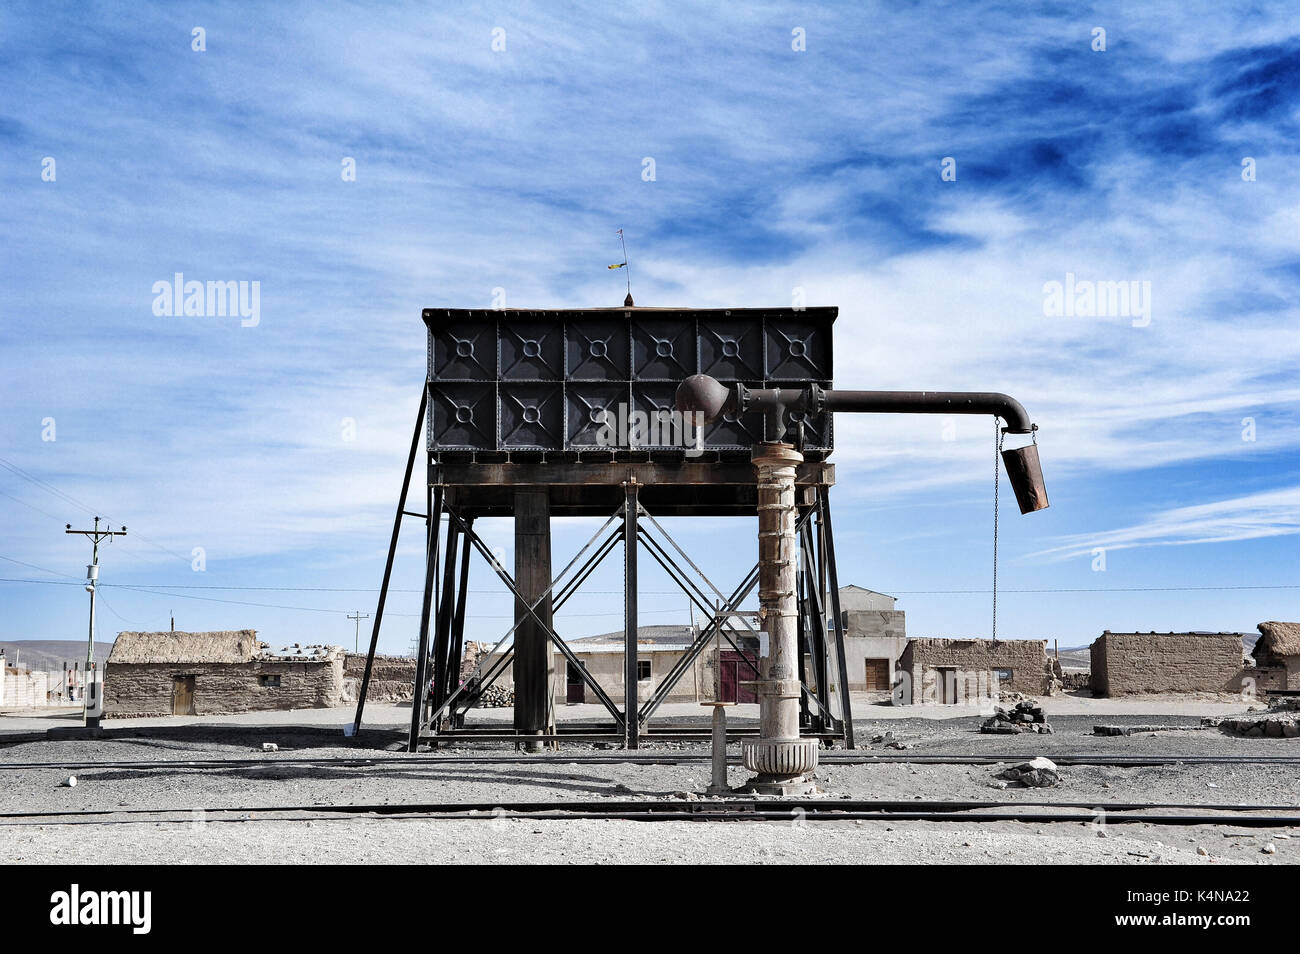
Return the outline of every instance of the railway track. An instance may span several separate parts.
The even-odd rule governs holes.
[[[927,821],[977,823],[999,822],[1140,824],[1181,826],[1198,825],[1225,825],[1242,828],[1300,827],[1300,810],[1295,806],[1249,806],[1222,804],[1049,802],[969,801],[863,801],[812,799],[720,799],[691,800],[585,801],[503,803],[454,803],[306,805],[205,809],[124,809],[0,812],[0,827],[25,825],[116,824],[153,824],[238,823],[276,821],[311,821],[366,816],[403,819],[561,821],[585,820],[778,822],[791,823]]]
[[[341,768],[394,767],[416,769],[433,765],[514,765],[551,766],[625,764],[662,765],[708,763],[712,757],[707,753],[627,753],[601,754],[494,754],[377,756],[367,757],[337,756],[282,756],[272,752],[258,757],[95,761],[79,760],[44,762],[0,762],[0,771],[35,770],[85,771],[103,769],[150,771],[184,768],[221,769],[260,767],[334,767]],[[1294,755],[1217,756],[1213,755],[1142,755],[1086,753],[1048,755],[1057,765],[1136,767],[1171,765],[1234,764],[1300,765],[1300,752]],[[984,765],[1023,761],[1041,753],[947,754],[900,754],[878,755],[861,752],[832,751],[820,754],[821,765],[914,764],[953,765]],[[740,758],[729,755],[728,765],[740,765]]]

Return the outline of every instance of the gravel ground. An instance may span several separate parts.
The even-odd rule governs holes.
[[[485,821],[399,820],[361,818],[352,820],[161,825],[91,825],[0,828],[0,850],[14,863],[67,863],[158,864],[276,863],[281,864],[422,863],[500,864],[627,863],[662,864],[724,863],[913,864],[1158,864],[1271,863],[1279,857],[1261,854],[1260,844],[1277,836],[1262,830],[1225,837],[1221,829],[1112,826],[1110,836],[1102,839],[1087,825],[1032,826],[1014,822],[980,825],[919,823],[811,823],[804,827],[772,823],[717,823],[600,821],[579,820],[567,822],[500,819]]]
[[[236,822],[0,826],[0,856],[18,861],[201,862],[507,861],[842,862],[892,860],[909,863],[1203,863],[1209,860],[1267,864],[1300,862],[1300,831],[1109,824],[1103,839],[1086,823],[813,822],[803,829],[781,824],[515,820],[463,821],[364,817]],[[254,759],[257,765],[205,768],[183,765],[145,771],[112,767],[79,769],[76,787],[61,787],[69,772],[55,768],[0,770],[0,812],[180,808],[185,810],[343,804],[460,803],[696,797],[708,783],[708,763],[583,765],[564,760],[567,753],[617,756],[618,750],[572,745],[521,764],[418,764],[423,756],[389,750],[401,741],[400,721],[378,719],[359,739],[344,739],[335,727],[243,724],[172,726],[145,723],[105,739],[0,743],[0,763],[133,760]],[[818,774],[826,799],[945,799],[1033,802],[1153,802],[1300,806],[1300,765],[1062,766],[1063,785],[1052,789],[996,788],[993,781],[1003,765],[824,764]],[[977,733],[978,715],[859,720],[856,729],[866,755],[998,754],[1009,760],[1055,754],[1300,755],[1300,742],[1288,739],[1246,739],[1198,728],[1200,715],[1109,711],[1052,715],[1053,735],[988,736]],[[413,765],[299,766],[282,763],[296,756],[367,756],[397,757]],[[1090,734],[1095,723],[1187,725],[1188,730],[1106,738]],[[707,753],[704,745],[677,742],[643,750],[671,755]],[[439,749],[443,757],[514,752],[511,746]],[[870,740],[888,731],[909,748],[899,751]],[[739,784],[748,773],[733,765],[729,782]],[[276,741],[280,752],[262,753],[263,741]]]

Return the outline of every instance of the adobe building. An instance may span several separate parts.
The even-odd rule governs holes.
[[[1254,647],[1253,654],[1255,665],[1254,670],[1248,669],[1243,673],[1243,678],[1253,678],[1255,688],[1289,690],[1300,690],[1300,623],[1270,621],[1258,624],[1257,628],[1261,634]]]
[[[698,634],[698,628],[685,625],[640,626],[637,631],[638,698],[645,700],[683,654],[689,650]],[[625,634],[621,631],[571,640],[567,644],[580,663],[611,698],[622,698],[625,678],[624,660]],[[665,699],[666,702],[698,702],[717,698],[715,675],[718,653],[712,642],[696,658]],[[553,687],[555,705],[563,705],[598,701],[580,675],[557,649],[553,649],[555,672]]]
[[[1046,653],[1047,640],[1012,639],[1008,640],[929,638],[910,639],[898,660],[899,679],[893,694],[893,704],[958,704],[998,698],[1000,692],[1008,691],[1036,695],[1052,691],[1053,666]]]
[[[895,683],[898,662],[907,644],[905,613],[895,608],[896,597],[849,584],[839,589],[840,608],[845,635],[845,654],[850,690],[888,692]]]
[[[1172,633],[1113,633],[1106,630],[1091,646],[1091,687],[1096,696],[1112,696],[1172,692],[1235,692],[1239,691],[1243,668],[1243,646],[1241,634],[1197,632]]]
[[[120,632],[107,661],[104,678],[104,716],[111,718],[176,715],[232,714],[250,711],[321,708],[340,704],[343,682],[343,651],[340,647],[295,645],[274,652],[251,630],[208,632]]]
[[[374,658],[370,681],[367,688],[367,701],[382,703],[409,703],[413,698],[416,658],[376,654]],[[367,655],[358,653],[345,653],[341,702],[349,704],[357,701],[363,679]]]

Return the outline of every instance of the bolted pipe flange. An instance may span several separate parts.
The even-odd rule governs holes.
[[[819,739],[763,739],[743,739],[742,746],[743,763],[746,768],[766,776],[793,778],[804,775],[814,770],[818,764]]]

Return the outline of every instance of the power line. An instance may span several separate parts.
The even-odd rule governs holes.
[[[159,596],[175,597],[226,604],[332,614],[345,613],[345,609],[297,606],[207,597],[175,592],[162,592],[145,586],[119,583],[115,584],[101,583],[100,588],[110,587]],[[0,578],[0,583],[67,585],[82,585],[80,581],[40,580]],[[567,618],[623,617],[622,610],[602,613],[560,613]],[[475,613],[474,619],[514,619],[513,615]],[[642,611],[642,615],[659,615],[676,614],[679,610],[652,610]],[[422,614],[406,613],[386,612],[386,616],[415,618]]]
[[[304,586],[255,586],[233,585],[140,583],[132,585],[146,586],[156,589],[213,590],[301,592],[363,593],[378,593],[377,588],[355,588]],[[575,596],[588,595],[622,595],[624,590],[597,590],[583,589]],[[501,595],[507,592],[503,589],[471,589],[469,593],[493,595]],[[641,590],[642,595],[677,595],[681,592],[677,590],[658,591]],[[402,588],[390,587],[388,592],[415,593],[424,592],[419,588]],[[28,581],[14,580],[10,582],[52,582],[35,580]],[[30,564],[21,564],[39,569],[46,569]],[[64,576],[69,574],[56,574]]]
[[[1014,589],[1000,588],[999,592],[1032,594],[1071,593],[1155,592],[1183,592],[1300,589],[1300,584],[1273,584],[1271,585],[1222,585],[1155,587],[1107,587],[1085,588],[1018,588]],[[990,589],[963,589],[959,590],[892,590],[892,595],[971,595],[988,594]]]
[[[21,505],[50,518],[57,520],[64,519],[30,504],[18,497],[0,490],[0,494],[13,500]]]
[[[70,580],[75,580],[80,582],[80,578],[44,567],[4,556],[0,554],[0,559],[13,563],[42,571],[53,575],[66,577]],[[12,582],[46,583],[59,582],[61,581],[21,580],[16,580]]]
[[[98,598],[108,610],[125,624],[132,625],[140,625],[138,621],[130,620],[120,614],[106,599],[101,593]]]
[[[71,505],[79,508],[92,515],[104,514],[102,510],[97,510],[49,483],[37,477],[10,461],[0,457],[0,465],[20,477]],[[192,560],[141,534],[137,531],[132,531],[138,539],[175,558],[189,564]]]
[[[91,515],[95,515],[95,510],[87,505],[65,493],[52,485],[38,478],[9,461],[0,457],[0,465],[22,478],[58,497],[67,503],[84,510]]]
[[[1264,584],[1260,585],[1227,585],[1143,587],[1045,588],[998,588],[1001,593],[1047,594],[1059,593],[1158,592],[1232,591],[1300,589],[1300,584]],[[216,585],[190,584],[120,584],[101,585],[147,587],[152,590],[167,589],[304,592],[372,593],[378,591],[370,588],[354,588]],[[976,595],[991,593],[989,588],[933,590],[907,590],[888,588],[890,595]],[[0,578],[2,583],[72,585],[79,585],[80,579],[0,555],[0,558],[65,577],[77,582],[12,578]],[[582,590],[574,595],[621,595],[623,590]],[[660,595],[678,595],[679,591],[651,591],[641,590],[641,594]],[[418,588],[390,588],[388,592],[419,593],[423,591]],[[472,593],[501,595],[499,590],[471,590]]]

